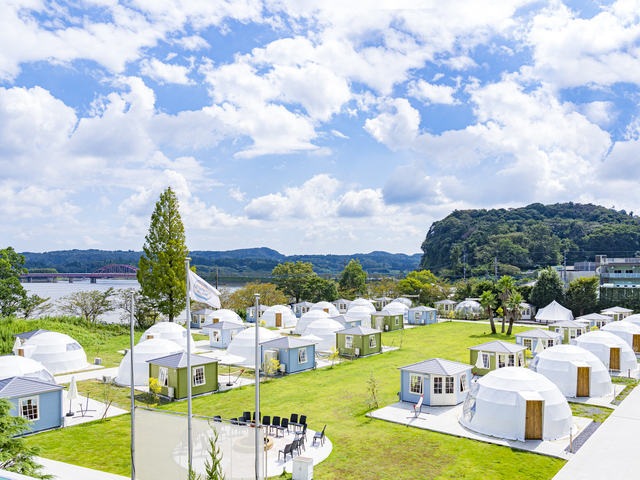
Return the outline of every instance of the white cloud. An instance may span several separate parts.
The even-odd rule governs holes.
[[[191,70],[191,68],[186,66],[163,63],[155,58],[149,59],[144,59],[140,64],[140,73],[155,80],[161,84],[170,83],[186,85],[194,83],[188,76],[188,74]]]
[[[83,236],[83,241],[86,246],[90,247],[100,245],[102,242],[99,241],[94,239],[87,235]]]
[[[334,129],[332,129],[330,133],[336,137],[344,139],[349,139],[349,137],[338,131]]]
[[[235,187],[237,188],[233,188],[229,189],[228,194],[229,198],[240,202],[244,201],[245,195],[247,195],[243,192],[241,192],[240,187]]]
[[[457,87],[454,87],[446,85],[437,85],[426,82],[423,80],[419,80],[408,83],[407,93],[411,96],[416,98],[427,104],[431,103],[436,104],[445,104],[452,105],[461,103],[452,96],[457,91]]]
[[[201,37],[197,35],[193,35],[193,36],[177,38],[171,40],[171,43],[181,46],[185,50],[190,50],[194,51],[211,48],[210,47],[209,43]]]
[[[337,207],[337,214],[343,217],[373,217],[381,213],[384,209],[381,192],[378,190],[368,189],[364,189],[359,191],[349,191],[343,195]]]

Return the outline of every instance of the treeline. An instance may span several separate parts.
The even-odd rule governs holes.
[[[544,205],[537,203],[521,208],[505,209],[456,210],[445,218],[432,224],[421,247],[424,252],[421,261],[421,267],[443,275],[454,276],[462,275],[466,262],[468,275],[480,276],[493,273],[497,258],[498,275],[518,275],[523,271],[561,264],[567,251],[567,264],[571,266],[574,262],[593,261],[598,254],[613,256],[635,256],[640,249],[640,219],[631,212],[620,211],[590,204],[568,203]]]
[[[394,254],[378,251],[367,254],[341,255],[297,255],[285,256],[274,250],[267,248],[255,248],[226,251],[190,251],[193,266],[206,277],[210,278],[218,266],[219,275],[227,279],[236,277],[253,278],[269,278],[274,268],[280,263],[301,261],[312,264],[315,272],[321,275],[334,276],[340,273],[351,259],[356,259],[372,275],[400,275],[419,267],[420,255]],[[25,259],[25,266],[29,271],[47,269],[54,269],[59,273],[77,273],[91,272],[103,266],[111,264],[131,264],[137,267],[142,251],[110,251],[90,249],[91,250],[70,250],[39,253],[23,252]]]

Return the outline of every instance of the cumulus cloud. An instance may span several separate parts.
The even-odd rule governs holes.
[[[155,58],[149,59],[144,59],[140,64],[140,73],[155,80],[160,84],[171,83],[186,85],[194,83],[193,81],[189,79],[188,74],[191,70],[191,68],[186,66],[163,63]]]
[[[450,105],[461,103],[452,96],[457,91],[457,87],[454,87],[446,85],[436,85],[420,79],[417,82],[413,81],[408,84],[407,93],[411,96],[416,98],[427,104],[431,103],[436,104],[447,104]]]

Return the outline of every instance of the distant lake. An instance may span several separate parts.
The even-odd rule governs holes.
[[[22,283],[22,286],[31,294],[36,294],[43,298],[50,298],[50,302],[55,302],[61,298],[78,291],[82,291],[95,290],[104,291],[113,286],[114,290],[125,289],[127,290],[132,288],[139,290],[140,286],[137,280],[120,280],[98,279],[96,283],[92,283],[88,280],[74,280],[73,284],[65,280],[61,280],[56,283],[52,282]],[[123,312],[120,308],[114,311],[99,317],[100,320],[110,323],[121,323],[120,317]],[[232,292],[238,290],[241,286],[226,286],[220,285],[220,288],[226,288]],[[177,318],[178,321],[185,322],[185,310]],[[55,308],[48,314],[53,315],[58,313]]]

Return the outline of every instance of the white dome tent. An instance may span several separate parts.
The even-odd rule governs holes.
[[[638,326],[640,326],[640,314],[632,314],[624,319],[624,321],[632,323]]]
[[[336,337],[335,332],[345,329],[344,326],[334,320],[330,319],[320,319],[313,322],[306,328],[304,334],[307,335],[313,335],[322,339],[316,346],[316,350],[324,351],[329,350],[333,347],[336,347]]]
[[[348,311],[347,309],[348,312],[352,309],[359,306],[363,306],[367,308],[371,314],[376,312],[376,308],[375,307],[371,301],[363,298],[357,298],[349,304]]]
[[[625,320],[623,321],[618,321],[612,322],[602,327],[601,330],[614,334],[625,340],[634,351],[640,353],[640,326]]]
[[[234,336],[227,349],[222,355],[232,355],[242,357],[245,359],[237,364],[240,365],[255,368],[255,342],[256,328],[259,328],[259,342],[261,343],[280,338],[280,335],[277,333],[262,327],[252,327],[244,330]]]
[[[329,302],[322,301],[314,304],[310,309],[310,311],[316,310],[320,310],[324,311],[329,314],[330,317],[341,315],[336,306]]]
[[[361,326],[371,328],[371,313],[372,313],[370,309],[363,305],[360,305],[355,307],[348,310],[346,316],[359,319],[361,322]]]
[[[245,324],[244,323],[241,317],[235,312],[231,310],[227,309],[221,309],[217,310],[206,318],[202,325],[206,325],[220,322],[224,321],[234,323],[241,325]],[[214,322],[215,319],[219,322]]]
[[[391,302],[384,307],[383,311],[387,311],[392,315],[403,315],[403,323],[408,323],[408,315],[409,307],[408,307],[402,303],[396,302]]]
[[[543,375],[555,384],[566,397],[600,397],[613,394],[613,387],[609,373],[603,363],[593,353],[574,345],[558,345],[539,352],[530,362],[529,369]]]
[[[172,322],[160,322],[155,324],[145,331],[138,342],[141,343],[152,339],[161,339],[173,341],[186,351],[187,347],[187,329],[180,325]],[[191,353],[195,352],[196,346],[192,336],[191,339]]]
[[[619,371],[636,377],[639,370],[639,366],[635,354],[627,342],[618,336],[606,331],[596,330],[582,335],[574,340],[572,344],[589,351],[593,354],[607,367],[611,370]]]
[[[558,303],[555,300],[545,307],[540,309],[535,316],[535,320],[539,322],[544,322],[551,323],[565,321],[574,319],[572,312]]]
[[[527,439],[552,440],[569,437],[573,423],[572,412],[565,398],[556,385],[543,376],[527,369],[516,367],[505,367],[489,373],[472,384],[463,406],[463,412],[458,419],[463,426],[478,433],[504,439],[523,441]],[[530,424],[526,419],[528,409],[538,409],[539,413]]]
[[[260,321],[265,322],[265,327],[294,327],[298,320],[290,307],[281,305],[270,306],[266,311],[263,312]]]
[[[66,373],[83,369],[89,366],[85,352],[78,342],[68,335],[56,332],[47,332],[41,333],[30,338],[18,349],[24,357],[32,359],[41,363],[50,372],[54,375]]]
[[[134,385],[141,386],[148,385],[149,381],[149,365],[147,361],[185,351],[182,347],[175,342],[167,339],[154,338],[139,342],[134,348]],[[131,352],[128,351],[120,364],[115,382],[121,386],[131,386]]]
[[[313,322],[320,319],[331,319],[330,315],[322,310],[310,310],[310,311],[302,315],[296,324],[295,333],[300,335],[304,334],[307,327]]]
[[[408,307],[409,308],[411,308],[412,304],[412,301],[409,299],[405,297],[400,297],[395,299],[390,303],[400,303]]]
[[[53,383],[55,384],[56,382],[53,375],[39,362],[32,359],[14,355],[5,355],[0,357],[0,380],[1,380],[13,377],[20,377],[33,378]]]

